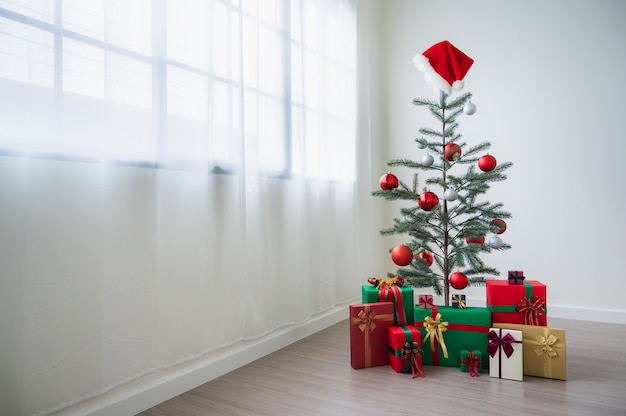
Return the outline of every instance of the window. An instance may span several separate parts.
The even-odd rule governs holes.
[[[193,168],[236,173],[254,163],[256,172],[279,176],[298,175],[338,179],[353,179],[355,144],[355,21],[353,0],[43,0],[18,1],[0,0],[0,151],[5,154],[53,157],[94,161],[138,163],[156,167]]]

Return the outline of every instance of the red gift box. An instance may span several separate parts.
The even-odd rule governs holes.
[[[488,280],[486,283],[486,303],[492,314],[492,322],[497,323],[507,323],[531,325],[547,326],[547,312],[546,285],[538,281],[532,280],[526,280],[522,285],[510,285],[506,280]]]
[[[391,367],[398,373],[411,373],[414,379],[418,374],[422,377],[424,377],[422,370],[422,358],[423,352],[421,348],[421,335],[419,330],[414,326],[394,326],[389,329],[389,362]]]
[[[391,302],[378,302],[376,303],[360,304],[350,305],[349,309],[350,323],[350,347],[351,365],[354,369],[358,369],[385,365],[389,365],[389,353],[387,348],[388,342],[388,332],[390,327],[394,326],[394,304]]]

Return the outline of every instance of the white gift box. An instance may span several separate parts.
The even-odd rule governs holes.
[[[490,328],[488,335],[489,343],[488,348],[490,377],[523,381],[523,331],[503,328]]]

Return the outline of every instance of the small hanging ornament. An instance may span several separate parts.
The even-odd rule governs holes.
[[[418,203],[419,207],[425,211],[430,211],[438,204],[439,200],[438,196],[434,192],[426,191],[419,196]]]
[[[468,279],[466,275],[464,273],[458,272],[453,272],[449,277],[449,282],[450,284],[454,289],[461,290],[467,287],[468,283]]]
[[[463,110],[464,114],[469,115],[473,115],[476,111],[476,105],[474,104],[470,101],[469,101],[464,105]]]
[[[391,253],[391,257],[394,263],[399,266],[407,266],[413,261],[414,255],[411,249],[407,245],[401,244],[393,248]]]
[[[505,221],[499,218],[496,218],[492,220],[490,224],[491,228],[495,230],[496,234],[501,234],[505,232],[507,228],[507,225]]]
[[[466,237],[466,243],[469,244],[480,244],[480,245],[484,244],[485,240],[485,236],[483,234],[482,236],[476,237],[472,237],[470,236]]]
[[[422,158],[422,162],[421,160],[422,165],[427,166],[427,167],[433,165],[434,161],[434,160],[433,156],[429,153],[426,153]]]
[[[496,235],[495,235],[491,237],[488,243],[489,246],[494,249],[499,249],[501,246],[502,248],[503,243],[502,239]]]
[[[396,188],[399,186],[399,182],[397,177],[393,174],[389,172],[388,172],[381,177],[379,183],[381,189],[386,190],[391,190]]]
[[[432,264],[433,264],[434,260],[433,254],[429,252],[425,250],[424,250],[417,255],[418,259],[425,262],[429,268]]]
[[[444,196],[445,200],[450,201],[454,201],[458,199],[458,194],[454,189],[450,188],[444,192]]]
[[[462,152],[461,147],[454,143],[450,143],[445,146],[444,151],[444,157],[449,161],[454,161],[455,157],[461,157]]]
[[[486,154],[481,157],[478,161],[478,167],[483,171],[487,172],[491,171],[496,168],[497,163],[496,158],[489,154]]]
[[[419,149],[423,149],[425,148],[424,144],[420,143],[422,142],[417,141],[416,144],[417,148]]]

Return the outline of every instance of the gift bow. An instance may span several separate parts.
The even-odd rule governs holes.
[[[419,295],[418,304],[419,302],[419,307],[426,308],[429,306],[434,309],[433,297],[429,295]]]
[[[448,321],[441,321],[441,313],[437,313],[435,320],[429,316],[424,317],[424,327],[426,331],[426,335],[424,337],[423,342],[424,344],[429,337],[430,340],[431,351],[435,352],[435,341],[438,341],[441,346],[444,358],[448,358],[448,354],[447,349],[443,336],[443,332],[447,331]]]
[[[551,333],[548,337],[542,336],[539,345],[539,347],[534,349],[533,351],[536,355],[540,356],[546,354],[551,358],[557,357],[557,353],[552,346],[557,342],[558,338]]]
[[[466,303],[465,299],[462,299],[462,295],[453,295],[452,300],[453,302],[457,302],[458,304],[458,308],[463,309],[467,308],[466,307]]]
[[[394,285],[401,286],[403,285],[403,282],[401,278],[391,278],[386,280],[382,279],[378,280],[376,284],[376,289],[379,290],[382,288],[386,287],[390,287]]]
[[[490,356],[493,357],[501,346],[508,358],[513,354],[514,350],[512,343],[516,342],[513,336],[508,332],[504,337],[500,338],[496,332],[492,330],[488,333],[488,337],[490,341],[488,345],[487,350]]]
[[[416,378],[416,371],[422,378],[425,377],[420,366],[418,358],[423,352],[419,346],[417,342],[406,342],[405,346],[402,349],[402,357],[405,362],[403,372],[408,372],[408,368],[410,368],[412,373],[412,378]]]
[[[357,315],[358,318],[355,318],[358,324],[359,329],[363,332],[367,330],[371,332],[375,329],[376,325],[374,321],[376,318],[376,312],[370,310],[366,311],[361,309]]]
[[[466,359],[460,360],[461,364],[468,366],[470,378],[475,376],[479,378],[479,374],[478,370],[482,364],[478,357],[474,353],[474,352],[470,350]]]
[[[528,297],[524,297],[517,306],[517,310],[524,315],[525,325],[539,325],[538,317],[544,315],[544,301],[540,297],[536,297],[532,302]]]

